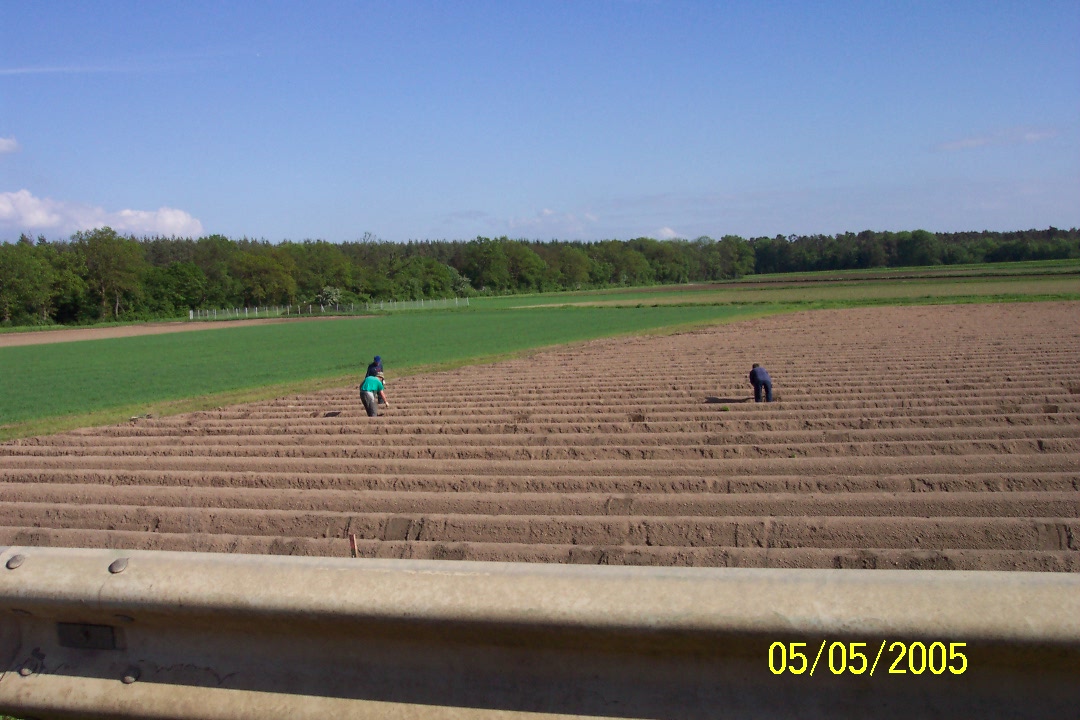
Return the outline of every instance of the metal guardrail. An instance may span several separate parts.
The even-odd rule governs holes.
[[[25,547],[0,550],[0,711],[23,717],[256,718],[495,718],[550,716],[651,718],[758,717],[1074,717],[1080,707],[1080,576],[1068,574],[931,571],[696,569],[311,558]]]

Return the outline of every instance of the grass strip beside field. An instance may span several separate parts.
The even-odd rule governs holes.
[[[964,302],[968,298],[981,298],[987,302],[999,302],[1004,298],[1070,300],[1080,300],[1080,275],[1045,276],[884,279],[876,282],[835,280],[829,281],[801,281],[752,284],[735,282],[718,285],[685,285],[485,298],[474,299],[473,306],[480,308],[510,308],[569,305],[586,306],[631,306],[635,305],[793,303],[853,307],[875,304],[899,304],[943,302]]]
[[[786,311],[782,305],[733,306],[689,305],[623,308],[538,308],[526,310],[455,310],[233,328],[216,332],[193,332],[5,348],[0,349],[0,439],[55,432],[76,427],[117,422],[149,412],[161,415],[250,401],[345,384],[358,380],[373,356],[380,353],[391,377],[410,371],[446,368],[513,356],[524,351],[596,338],[743,319]]]

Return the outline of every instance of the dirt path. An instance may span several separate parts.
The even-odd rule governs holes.
[[[320,317],[316,318],[283,318],[219,321],[213,322],[208,321],[148,323],[128,326],[80,328],[66,328],[28,332],[10,333],[0,333],[0,347],[8,347],[139,336],[194,331],[226,329],[254,325],[273,324],[287,322],[302,322],[341,319],[341,317]]]
[[[1030,303],[821,311],[766,318],[667,337],[603,340],[499,364],[388,381],[392,407],[379,419],[367,419],[353,388],[0,444],[0,543],[331,555],[348,556],[351,532],[364,556],[625,564],[785,567],[858,567],[1080,571],[1080,303]],[[770,369],[780,402],[752,403],[745,375],[754,361]]]

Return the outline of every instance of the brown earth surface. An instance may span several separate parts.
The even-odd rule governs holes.
[[[361,556],[382,557],[659,565],[1080,571],[1080,302],[816,310],[667,336],[603,340],[491,365],[396,379],[389,377],[390,408],[379,418],[366,418],[355,387],[0,444],[0,544],[16,544],[349,556],[352,533]],[[755,360],[771,370],[779,402],[754,404],[745,375]]]
[[[64,328],[24,332],[0,333],[0,347],[8,347],[139,336],[181,332],[224,329],[247,326],[291,322],[302,322],[341,319],[337,316],[309,318],[277,318],[221,321],[201,321],[148,323],[111,327]]]

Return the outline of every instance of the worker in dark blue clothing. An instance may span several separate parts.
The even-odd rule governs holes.
[[[373,361],[367,368],[366,377],[370,377],[383,372],[383,368],[381,360],[381,356],[375,355]]]
[[[772,382],[768,372],[755,362],[749,375],[749,379],[754,389],[754,394],[755,402],[762,402],[762,391],[764,390],[764,398],[766,402],[773,402]]]

